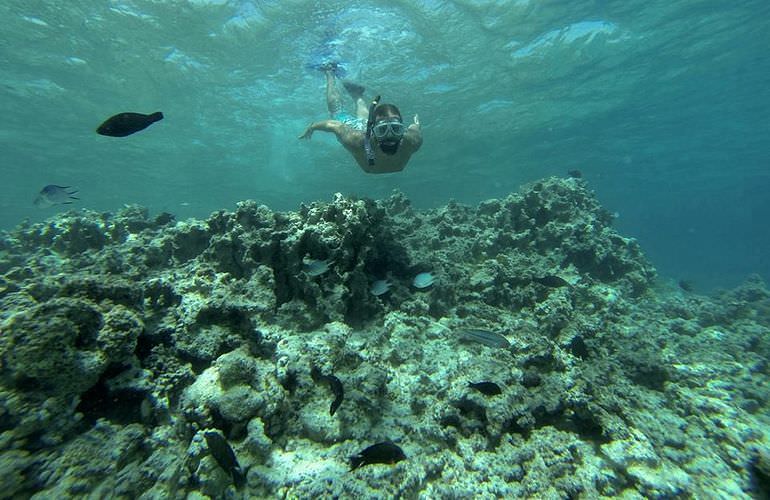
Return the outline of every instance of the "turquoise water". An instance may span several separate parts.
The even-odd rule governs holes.
[[[766,219],[770,218],[770,126],[770,59],[766,56],[770,17],[768,1],[453,1],[332,2],[308,1],[4,1],[0,5],[0,113],[0,158],[5,192],[0,202],[0,228],[10,228],[25,219],[42,220],[63,207],[39,210],[31,203],[44,184],[72,185],[80,189],[80,207],[111,211],[133,202],[186,217],[202,217],[249,197],[278,210],[293,209],[301,202],[330,199],[335,192],[380,198],[399,188],[419,207],[439,206],[451,198],[467,203],[503,196],[529,181],[579,168],[605,205],[618,213],[618,231],[636,238],[665,277],[692,279],[699,288],[733,285],[755,271],[770,279]],[[322,75],[307,66],[327,58],[342,60],[351,78],[398,105],[405,116],[420,114],[426,142],[403,173],[375,176],[364,174],[330,135],[317,134],[310,143],[296,140],[309,121],[326,118]],[[93,129],[107,117],[121,111],[152,112],[162,110],[166,119],[125,140],[98,136]]]

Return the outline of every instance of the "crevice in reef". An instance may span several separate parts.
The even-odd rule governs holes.
[[[582,440],[599,445],[610,441],[598,420],[587,410],[574,408],[570,411],[563,407],[548,411],[544,406],[539,406],[530,411],[532,424],[523,426],[517,422],[523,416],[517,416],[508,421],[504,427],[505,431],[514,434],[519,434],[525,439],[530,439],[532,430],[550,426],[560,430],[578,435]]]
[[[94,386],[84,392],[80,397],[80,401],[75,410],[83,414],[83,424],[88,428],[94,425],[98,419],[104,418],[116,424],[123,425],[143,422],[141,405],[148,395],[143,391],[133,388],[126,387],[110,388],[110,382],[117,376],[132,368],[129,366],[117,364],[107,368]]]

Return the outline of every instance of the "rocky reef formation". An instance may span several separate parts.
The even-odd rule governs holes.
[[[767,492],[768,358],[770,354],[770,294],[758,280],[711,298],[662,287],[637,243],[611,228],[612,216],[600,206],[581,179],[548,179],[529,185],[519,193],[471,207],[454,204],[418,213],[400,193],[382,201],[337,197],[330,203],[316,203],[282,214],[250,201],[200,220],[177,221],[167,213],[152,217],[136,206],[113,215],[73,211],[42,224],[24,225],[0,237],[0,480],[7,495],[67,498],[82,495],[130,498],[424,496],[541,497],[638,495],[661,497],[705,493],[734,497]],[[407,458],[394,465],[369,465],[348,473],[348,458],[372,444],[389,440],[399,444]],[[222,432],[232,448],[246,484],[234,484],[233,461],[207,446],[204,431]],[[345,389],[343,404],[330,416],[331,394],[326,384],[318,384],[317,373],[334,374]],[[502,348],[467,341],[460,333],[468,328],[494,332],[508,339]],[[501,394],[485,394],[468,386],[481,381],[498,384]],[[412,285],[417,273],[431,273],[436,282],[422,289]],[[375,296],[370,286],[387,279],[390,290]]]

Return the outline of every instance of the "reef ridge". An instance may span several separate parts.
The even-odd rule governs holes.
[[[621,235],[582,178],[548,178],[529,184],[516,193],[471,207],[452,202],[438,209],[416,211],[402,193],[380,201],[336,195],[331,202],[310,203],[293,212],[275,212],[253,201],[240,202],[234,211],[217,211],[205,220],[180,221],[133,205],[116,213],[68,212],[40,224],[24,224],[0,235],[0,444],[0,485],[7,496],[138,498],[341,497],[578,497],[711,495],[738,498],[768,493],[768,400],[770,345],[770,293],[756,276],[737,289],[708,297],[684,291],[662,281],[636,241]],[[392,464],[371,464],[349,473],[348,459],[373,443],[395,442],[407,458]],[[206,446],[206,430],[220,430],[247,478],[237,487]],[[328,389],[313,382],[313,368],[337,377],[346,390],[344,400],[330,416]],[[468,343],[460,333],[466,328],[502,334],[508,342]],[[469,387],[469,382],[493,381],[502,392],[491,397]],[[428,288],[414,288],[413,277],[428,271],[435,280]],[[306,259],[330,264],[322,274],[304,272]],[[372,294],[371,285],[387,279],[388,293]]]

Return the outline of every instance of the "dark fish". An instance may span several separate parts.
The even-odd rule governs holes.
[[[98,127],[96,132],[101,135],[115,137],[124,137],[145,129],[150,125],[164,118],[162,111],[149,114],[145,114],[128,112],[115,115],[109,118]]]
[[[468,386],[472,388],[477,390],[483,394],[490,396],[494,395],[498,395],[502,393],[501,388],[496,384],[492,382],[484,381],[477,383],[469,383]]]
[[[567,286],[570,286],[569,282],[558,276],[554,275],[550,275],[542,277],[534,278],[533,277],[533,281],[550,288],[555,288]]]
[[[572,178],[582,178],[582,173],[580,170],[574,169],[568,171],[568,176]]]
[[[234,452],[229,444],[222,434],[212,431],[206,431],[204,436],[211,454],[220,467],[231,475],[236,488],[241,488],[245,483],[245,475],[238,462]]]
[[[680,280],[679,279],[678,285],[683,291],[688,292],[692,292],[694,288],[692,282],[688,280],[684,279]]]
[[[368,447],[350,458],[351,471],[368,464],[394,464],[407,458],[401,448],[395,444],[389,441],[385,441]]]
[[[509,341],[501,335],[493,332],[477,329],[469,329],[465,330],[462,330],[458,333],[461,339],[480,343],[492,348],[506,348],[510,347]]]
[[[311,370],[311,377],[316,382],[327,382],[335,398],[330,405],[330,415],[333,415],[342,403],[344,398],[344,390],[341,382],[335,375],[322,375],[319,369],[314,366]]]
[[[79,200],[79,198],[72,196],[78,192],[77,190],[70,190],[71,186],[46,185],[40,192],[33,203],[40,208],[46,208],[58,204],[69,204],[73,203],[72,200]]]

